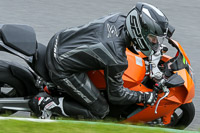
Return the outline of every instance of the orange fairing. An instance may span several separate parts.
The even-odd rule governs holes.
[[[128,118],[121,123],[127,123],[131,122],[132,123],[136,123],[140,122],[142,123],[150,121],[163,117],[165,117],[165,121],[168,118],[169,120],[171,117],[171,115],[174,111],[174,109],[175,109],[181,105],[181,104],[171,102],[167,102],[164,104],[159,106],[158,108],[158,112],[159,113],[155,114],[155,110],[156,104],[153,106],[149,106],[144,109],[142,108],[138,108],[138,111],[134,112],[128,116]],[[167,120],[166,122],[164,121],[162,121],[166,124],[169,124],[170,121]],[[169,118],[168,117],[169,116],[170,116]]]
[[[191,77],[188,72],[184,69],[179,71],[178,70],[178,74],[184,79],[185,83],[184,82],[184,87],[187,92],[187,94],[184,98],[183,104],[187,103],[193,99],[195,94],[195,88],[194,83]]]
[[[126,52],[128,62],[128,66],[129,66],[127,70],[124,73],[123,77],[122,77],[124,81],[124,87],[126,87],[130,88],[137,85],[141,83],[144,77],[146,72],[145,63],[143,59],[142,60],[141,56],[135,54],[128,50]]]
[[[185,82],[184,85],[180,86],[181,87],[170,88],[170,93],[166,98],[161,101],[158,107],[157,112],[159,113],[155,114],[155,107],[157,103],[157,102],[153,105],[155,106],[148,106],[147,108],[143,109],[139,109],[129,115],[128,118],[122,123],[132,122],[130,123],[137,122],[146,122],[151,121],[158,118],[163,118],[163,123],[165,124],[169,124],[171,121],[171,116],[174,111],[174,109],[178,108],[180,105],[191,102],[191,101],[194,97],[194,83],[191,77],[187,71],[188,70],[183,69],[176,72],[182,77]],[[143,91],[149,91],[146,87],[141,84],[135,87],[129,89],[133,90],[138,91],[138,90]],[[158,95],[158,99],[159,99],[165,94],[161,93]]]
[[[194,82],[191,76],[186,69],[183,69],[176,72],[182,77],[185,82],[183,86],[181,87],[177,87],[176,90],[179,88],[181,88],[182,92],[181,90],[182,94],[185,90],[185,95],[181,94],[183,95],[180,94],[180,98],[181,96],[183,101],[182,100],[183,105],[184,103],[188,103],[192,101],[192,98],[194,98],[195,90]],[[187,61],[189,65],[191,65],[190,61],[184,50],[180,44],[176,41],[171,39],[170,41],[172,41],[173,45],[175,45],[181,52]],[[174,93],[177,95],[180,93]]]

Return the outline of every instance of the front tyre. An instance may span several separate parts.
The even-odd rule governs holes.
[[[195,108],[193,102],[185,104],[182,105],[178,108],[177,108],[172,116],[171,124],[168,126],[171,127],[179,129],[184,129],[188,126],[189,126],[192,121],[193,121],[195,114]]]

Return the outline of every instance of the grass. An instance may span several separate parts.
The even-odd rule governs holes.
[[[175,130],[159,128],[145,127],[139,126],[135,126],[120,124],[107,123],[95,122],[87,122],[79,121],[65,120],[54,122],[48,122],[46,123],[40,122],[22,121],[16,120],[0,120],[0,133],[36,133],[40,132],[45,133],[156,133],[172,133],[179,132],[184,133],[188,131]]]

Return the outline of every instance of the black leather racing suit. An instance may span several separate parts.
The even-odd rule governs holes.
[[[82,114],[86,115],[86,117],[104,117],[109,111],[109,107],[107,102],[103,96],[99,92],[89,79],[86,73],[90,70],[96,70],[103,69],[105,72],[105,76],[107,83],[107,89],[109,101],[114,104],[133,104],[137,102],[138,98],[138,93],[123,87],[123,82],[122,78],[123,72],[128,68],[128,63],[125,52],[127,44],[130,45],[130,41],[127,36],[124,29],[125,20],[125,16],[118,14],[114,14],[99,19],[82,26],[68,29],[62,31],[53,36],[48,45],[46,61],[49,72],[53,82],[59,86],[67,91],[77,102],[77,104],[79,103],[84,106],[79,110],[78,105],[74,112],[77,112],[77,115]],[[69,115],[73,112],[68,111],[69,109],[65,106],[71,106],[64,103],[63,107],[66,113]],[[87,113],[82,113],[81,111],[85,111]]]

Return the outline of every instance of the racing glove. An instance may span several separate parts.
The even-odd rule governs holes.
[[[139,102],[142,103],[146,104],[144,105],[149,105],[153,106],[157,100],[157,94],[154,90],[153,92],[140,92],[141,96],[140,94]]]

